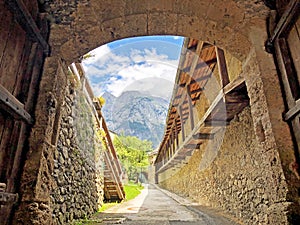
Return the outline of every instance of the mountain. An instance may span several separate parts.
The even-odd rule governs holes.
[[[152,96],[146,93],[142,93],[138,91],[127,91],[122,93],[118,98],[109,93],[105,92],[103,95],[106,101],[102,109],[103,114],[105,118],[109,129],[118,133],[122,133],[122,132],[126,135],[135,136],[142,140],[150,140],[153,144],[153,148],[157,148],[161,140],[164,132],[165,122],[169,104],[169,101],[161,97]]]

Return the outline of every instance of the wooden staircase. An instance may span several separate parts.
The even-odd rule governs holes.
[[[97,112],[98,120],[98,124],[100,128],[104,130],[105,134],[103,138],[106,149],[104,153],[104,164],[105,162],[104,169],[104,200],[112,202],[118,201],[119,202],[125,199],[125,195],[124,188],[122,182],[122,177],[123,173],[114,147],[105,121],[102,115],[101,110],[101,106],[97,100],[93,102]]]
[[[111,153],[107,151],[105,151],[104,162],[105,160],[104,177],[104,193],[105,201],[121,201],[125,198],[125,194],[122,182],[121,180],[122,176],[122,171],[118,168],[119,163],[117,158],[116,160]]]

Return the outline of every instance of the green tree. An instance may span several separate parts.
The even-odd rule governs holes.
[[[145,140],[141,140],[134,136],[128,136],[123,135],[116,137],[113,142],[113,143],[115,147],[119,158],[122,164],[128,175],[129,180],[133,181],[138,182],[138,180],[139,174],[145,170],[149,164],[148,159],[148,153],[152,151],[152,143],[149,141]]]

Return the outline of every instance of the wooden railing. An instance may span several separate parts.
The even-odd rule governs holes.
[[[99,99],[95,99],[93,92],[89,83],[85,76],[85,74],[82,65],[79,63],[73,63],[69,68],[71,72],[74,76],[74,82],[80,82],[82,90],[86,97],[87,101],[91,107],[91,108],[96,119],[97,126],[98,130],[103,130],[105,135],[102,137],[105,146],[104,157],[105,165],[107,170],[109,174],[104,174],[104,176],[110,176],[108,177],[104,177],[105,182],[108,180],[114,184],[117,194],[117,199],[122,201],[125,197],[124,189],[122,184],[122,180],[123,172],[115,149],[108,129],[104,118],[101,111],[101,106],[98,100]]]
[[[105,136],[103,137],[105,144],[107,148],[104,154],[106,166],[109,171],[110,175],[110,177],[105,177],[105,179],[111,180],[115,185],[119,200],[123,200],[125,197],[125,195],[122,183],[122,179],[123,173],[116,151],[112,142],[111,137],[104,118],[102,115],[101,110],[101,106],[98,100],[95,100],[94,103],[95,108],[97,112],[97,119],[99,124],[99,128],[104,130]]]

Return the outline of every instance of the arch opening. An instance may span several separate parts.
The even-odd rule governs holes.
[[[206,146],[197,142],[201,138],[209,141],[212,137],[201,131],[194,136],[178,135],[181,131],[195,130],[199,121],[188,119],[183,123],[182,117],[192,118],[193,107],[197,108],[195,99],[183,98],[184,107],[169,107],[168,122],[159,160],[163,166],[159,165],[157,181],[170,190],[179,191],[205,204],[209,202],[210,206],[227,210],[229,204],[234,211],[226,211],[231,215],[239,217],[246,223],[286,223],[288,213],[293,219],[299,206],[298,202],[297,165],[295,160],[293,144],[288,128],[281,116],[284,106],[272,57],[265,52],[263,47],[267,36],[266,18],[271,11],[263,5],[263,1],[244,2],[235,0],[195,1],[129,1],[125,0],[121,2],[92,0],[71,2],[53,1],[39,1],[49,5],[42,10],[49,15],[37,19],[34,10],[31,14],[41,30],[46,29],[45,18],[51,22],[49,42],[52,50],[44,65],[41,46],[31,43],[31,39],[27,41],[26,27],[19,27],[8,12],[8,21],[16,31],[24,30],[24,35],[9,41],[9,35],[4,32],[9,43],[3,51],[14,48],[13,40],[19,40],[18,50],[24,41],[30,43],[24,46],[33,54],[23,54],[23,50],[16,53],[20,59],[32,57],[25,74],[33,74],[43,68],[34,114],[34,125],[30,124],[33,120],[25,119],[31,131],[26,161],[21,169],[23,173],[20,190],[21,199],[15,217],[29,224],[41,219],[46,224],[51,222],[50,192],[54,189],[59,190],[58,199],[63,207],[54,209],[55,213],[66,215],[65,220],[70,220],[74,217],[79,218],[83,212],[64,214],[66,205],[62,197],[67,190],[52,182],[52,173],[56,168],[59,182],[73,185],[68,177],[72,172],[67,170],[62,173],[57,169],[63,164],[75,169],[79,177],[95,173],[95,167],[87,168],[84,154],[80,156],[75,166],[67,159],[70,139],[75,136],[73,131],[67,124],[73,124],[72,114],[76,108],[72,104],[72,100],[89,108],[90,103],[92,113],[97,114],[102,105],[74,95],[73,88],[76,82],[67,85],[72,71],[68,71],[68,65],[78,66],[82,56],[92,49],[106,43],[128,37],[166,34],[184,36],[207,41],[212,48],[221,50],[226,59],[232,56],[240,63],[237,68],[229,66],[230,73],[240,74],[245,85],[240,88],[229,75],[229,83],[234,82],[233,89],[222,85],[227,79],[216,80],[226,93],[222,96],[224,101],[234,103],[245,99],[251,103],[240,113],[233,117],[223,138],[215,134],[214,139],[222,142],[220,151],[212,153],[213,162],[206,160],[201,172],[195,172]],[[174,150],[183,143],[183,149],[199,148],[189,159],[189,163],[175,166],[182,167],[176,174],[168,173],[168,166],[176,162]],[[200,89],[190,82],[178,79],[178,89],[187,88],[187,94],[194,96]],[[15,66],[16,62],[8,57],[6,61],[10,68],[9,73],[17,72],[11,67],[23,68]],[[100,186],[92,185],[94,189],[85,192],[101,194]],[[80,135],[85,135],[90,126],[86,123],[82,126]],[[207,123],[212,127],[220,127],[220,123]],[[247,93],[249,98],[240,98],[240,93]],[[19,119],[20,112],[9,116]],[[90,151],[92,157],[98,157],[97,152]],[[20,157],[11,157],[17,164]],[[86,116],[84,109],[78,118]],[[16,133],[21,126],[11,131]],[[10,190],[17,188],[9,184]],[[36,66],[31,72],[31,64]],[[282,138],[282,133],[286,134],[287,138]],[[177,91],[174,96],[180,98]],[[13,174],[11,181],[17,178]],[[57,155],[57,148],[62,151]],[[84,84],[88,93],[88,85]],[[184,178],[176,179],[176,175]],[[3,1],[0,6],[5,8]],[[34,2],[31,8],[35,10]],[[29,102],[24,102],[26,108]],[[31,101],[28,107],[32,109]],[[66,146],[60,146],[64,141]],[[112,152],[109,157],[115,157]],[[16,99],[10,98],[8,102]],[[41,2],[40,8],[44,7]]]

